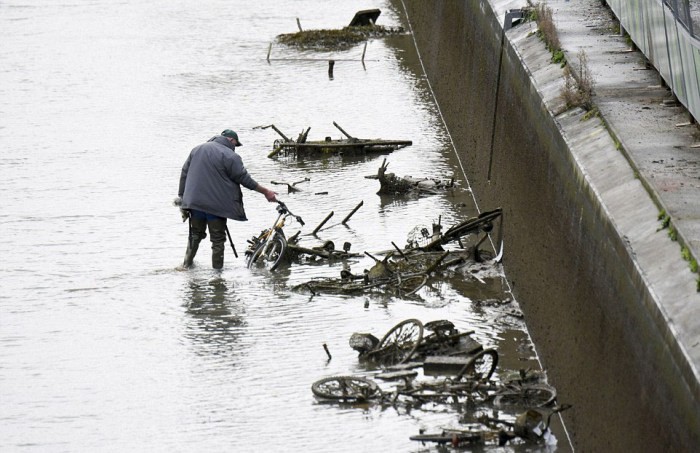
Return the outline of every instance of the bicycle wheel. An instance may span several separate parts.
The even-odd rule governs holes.
[[[399,295],[409,296],[414,294],[422,288],[426,283],[428,279],[427,275],[415,275],[400,279],[400,282],[396,282],[395,286],[398,290]]]
[[[546,384],[531,384],[497,395],[494,399],[494,405],[501,407],[515,407],[524,408],[543,407],[553,403],[556,398],[556,389]]]
[[[336,376],[322,379],[313,383],[311,388],[314,395],[320,398],[349,402],[356,402],[379,398],[382,396],[381,390],[375,382],[367,378],[350,376]]]
[[[498,363],[498,352],[494,349],[486,349],[481,351],[480,351],[470,359],[468,363],[464,366],[458,375],[460,377],[465,377],[468,379],[480,381],[487,381],[492,375]]]
[[[380,341],[376,349],[369,353],[370,357],[387,365],[395,365],[408,361],[418,348],[423,338],[423,325],[418,319],[408,319],[401,322],[388,331]]]
[[[279,266],[283,259],[287,248],[287,242],[284,236],[277,232],[269,241],[259,244],[251,256],[248,262],[248,267],[264,267],[272,271],[273,271]],[[265,249],[267,244],[267,251]]]

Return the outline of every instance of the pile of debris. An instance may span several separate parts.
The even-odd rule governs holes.
[[[572,406],[556,404],[557,394],[555,388],[546,383],[543,373],[520,369],[514,374],[501,373],[500,379],[491,379],[498,364],[498,354],[495,349],[485,348],[470,336],[474,331],[459,332],[451,321],[442,319],[424,324],[416,319],[406,319],[392,328],[380,339],[368,333],[354,333],[350,338],[350,346],[359,353],[359,358],[379,367],[378,371],[370,376],[334,376],[323,378],[313,383],[311,389],[314,395],[322,401],[348,404],[373,402],[411,411],[424,405],[445,405],[460,412],[459,428],[444,429],[434,434],[420,433],[409,438],[417,441],[451,445],[455,447],[474,445],[504,445],[508,442],[522,444],[545,442],[551,435],[549,424],[552,415]]]
[[[421,195],[425,194],[430,195],[444,192],[455,187],[454,177],[448,180],[444,180],[427,178],[418,178],[410,176],[399,177],[392,173],[386,173],[388,164],[385,158],[378,171],[376,176],[367,176],[366,179],[377,179],[380,183],[380,188],[378,194],[398,195],[403,194],[416,194]]]
[[[404,29],[400,27],[388,27],[376,25],[376,21],[381,13],[379,9],[371,9],[357,12],[348,26],[340,29],[301,30],[300,24],[300,32],[278,35],[277,39],[279,43],[303,49],[326,50],[344,50],[369,39],[393,34],[404,33]]]
[[[272,150],[268,155],[269,159],[275,157],[280,153],[285,156],[301,157],[325,155],[361,155],[383,153],[388,153],[412,145],[412,141],[407,140],[362,139],[351,136],[335,122],[333,123],[347,138],[335,139],[326,136],[324,140],[308,141],[308,135],[310,127],[302,131],[296,140],[292,140],[273,124],[265,126],[257,126],[256,129],[273,128],[282,138],[274,141]]]

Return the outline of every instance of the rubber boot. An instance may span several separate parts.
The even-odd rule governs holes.
[[[210,235],[210,239],[212,243],[212,267],[215,269],[223,269],[226,235],[226,219],[220,218],[222,219],[210,220],[208,222],[208,226]]]
[[[212,267],[215,269],[223,269],[224,260],[225,242],[217,243],[212,243]]]
[[[187,268],[191,267],[199,246],[200,241],[198,238],[194,238],[190,237],[188,241],[188,244],[183,264],[183,267]]]
[[[190,217],[190,228],[188,240],[188,244],[183,264],[183,267],[190,268],[196,255],[201,240],[206,237],[206,221],[197,219]]]

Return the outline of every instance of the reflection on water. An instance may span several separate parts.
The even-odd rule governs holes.
[[[225,279],[214,278],[206,281],[190,281],[188,290],[184,294],[187,306],[187,311],[191,320],[185,329],[185,338],[200,348],[198,354],[226,355],[240,353],[240,346],[237,341],[246,326],[245,313],[241,313],[241,306],[240,302],[230,289]]]
[[[379,7],[382,25],[399,25],[400,16],[385,0],[368,6],[340,0],[265,0],[252,4],[238,0],[75,1],[69,2],[0,1],[0,141],[0,189],[4,195],[0,223],[9,238],[1,243],[3,292],[0,296],[0,450],[54,451],[131,450],[154,451],[424,451],[407,438],[421,430],[459,423],[455,411],[429,408],[341,407],[318,404],[309,386],[324,375],[366,373],[347,341],[354,331],[381,335],[403,318],[448,319],[486,345],[500,348],[512,367],[537,365],[515,303],[484,303],[508,298],[505,278],[478,268],[464,268],[444,280],[434,279],[412,299],[387,294],[311,295],[290,289],[311,278],[337,277],[343,263],[293,264],[273,274],[247,268],[227,251],[224,272],[210,270],[210,249],[202,245],[192,271],[176,271],[185,251],[187,228],[171,202],[176,193],[181,166],[190,149],[227,127],[237,130],[246,146],[239,149],[248,171],[261,183],[305,181],[298,191],[281,197],[304,221],[301,246],[350,242],[360,256],[345,263],[357,274],[374,263],[364,255],[403,245],[416,225],[452,224],[477,212],[420,72],[410,35],[369,40],[364,65],[360,63],[362,44],[341,53],[298,52],[273,43],[273,56],[290,59],[265,61],[269,46],[277,34],[296,31],[298,16],[306,28],[342,28],[359,8]],[[340,137],[333,120],[356,137],[413,140],[413,145],[384,156],[267,159],[277,133],[256,126],[274,124],[290,136],[311,126],[310,137]],[[456,179],[459,189],[452,195],[395,198],[378,196],[379,183],[365,177],[375,175],[384,157],[396,175]],[[244,192],[249,221],[228,224],[239,252],[244,251],[246,240],[271,224],[277,213],[258,193]],[[335,217],[316,235],[309,234],[331,211]],[[362,201],[363,205],[345,226],[337,223]],[[333,81],[327,77],[327,56],[336,59]],[[285,228],[292,235],[300,226],[294,223]],[[333,355],[329,362],[323,343]]]

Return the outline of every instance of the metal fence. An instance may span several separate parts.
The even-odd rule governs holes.
[[[694,118],[700,120],[700,82],[698,78],[700,71],[700,0],[607,0],[608,4],[616,15],[622,25],[636,45],[656,68],[664,80],[673,91],[678,100],[688,109]]]

